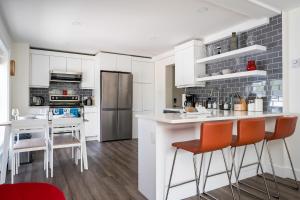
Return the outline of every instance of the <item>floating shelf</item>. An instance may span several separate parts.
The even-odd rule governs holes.
[[[253,45],[251,46],[235,50],[220,54],[196,60],[196,63],[200,64],[200,63],[204,64],[208,64],[222,61],[234,58],[241,57],[249,55],[263,52],[267,50],[267,47],[260,45]]]
[[[233,73],[229,74],[213,76],[210,76],[201,78],[197,78],[196,80],[197,82],[201,82],[217,80],[225,79],[238,78],[243,77],[260,76],[266,76],[267,74],[267,72],[262,70],[252,70],[254,71],[249,71]]]

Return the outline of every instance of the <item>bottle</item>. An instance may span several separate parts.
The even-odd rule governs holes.
[[[263,99],[258,97],[259,98],[256,98],[254,103],[255,105],[255,111],[258,112],[263,112]]]
[[[213,109],[217,109],[217,102],[215,100],[213,103]]]
[[[236,32],[232,32],[232,34],[230,46],[230,50],[234,50],[238,48],[238,40]]]

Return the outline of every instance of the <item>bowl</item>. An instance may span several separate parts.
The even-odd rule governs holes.
[[[222,72],[223,75],[232,73],[232,70],[230,69],[223,69]]]

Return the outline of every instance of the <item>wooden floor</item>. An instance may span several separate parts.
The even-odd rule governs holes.
[[[138,144],[136,139],[129,141],[121,141],[101,143],[95,142],[88,142],[87,146],[88,154],[89,170],[80,174],[80,167],[75,165],[71,158],[71,153],[69,149],[56,150],[54,156],[54,178],[45,179],[43,168],[42,154],[35,154],[34,157],[35,160],[33,164],[22,165],[19,171],[19,175],[15,176],[15,182],[48,182],[56,185],[64,192],[67,200],[140,200],[147,199],[138,192],[137,185],[138,184],[137,177],[137,150]],[[300,199],[300,191],[296,191],[280,186],[281,200],[292,200]],[[223,200],[231,200],[231,194],[228,186],[211,192],[210,193]],[[263,180],[257,176],[244,181],[263,189]],[[240,198],[244,200],[259,199],[254,197],[242,192]],[[265,195],[255,192],[261,198],[266,199]],[[8,174],[7,182],[10,183],[10,174]],[[188,199],[193,200],[199,199],[195,197]],[[272,184],[270,187],[274,188]]]

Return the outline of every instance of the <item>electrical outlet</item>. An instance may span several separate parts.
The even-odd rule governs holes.
[[[300,58],[296,59],[293,59],[292,62],[292,67],[295,68],[300,68]]]

